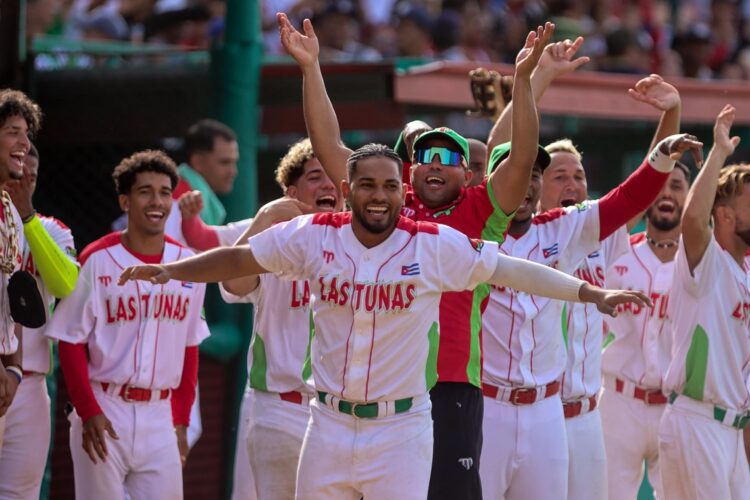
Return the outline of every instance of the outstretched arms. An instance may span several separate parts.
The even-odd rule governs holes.
[[[308,18],[303,21],[303,34],[296,30],[284,13],[278,13],[277,17],[281,42],[285,49],[297,62],[303,72],[303,99],[304,115],[308,133],[316,156],[320,161],[328,176],[337,187],[341,180],[347,180],[346,162],[352,151],[342,142],[338,121],[332,104],[327,94],[319,63],[319,45],[312,24]]]
[[[738,136],[730,137],[730,130],[735,118],[736,110],[732,105],[726,105],[718,115],[714,127],[714,144],[703,167],[689,191],[682,219],[682,234],[688,265],[692,272],[700,262],[708,246],[711,236],[711,229],[709,225],[717,188],[720,171],[729,155],[733,153],[740,140]]]

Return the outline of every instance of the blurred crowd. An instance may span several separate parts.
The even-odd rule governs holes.
[[[667,76],[683,76],[704,79],[750,79],[750,0],[308,0],[261,0],[265,49],[268,55],[283,55],[276,32],[275,12],[284,11],[297,25],[306,17],[312,18],[321,46],[321,60],[331,62],[374,61],[399,57],[432,60],[491,62],[512,62],[515,48],[522,44],[528,30],[547,20],[555,21],[557,39],[585,37],[582,53],[593,58],[587,69],[632,74],[658,73]],[[205,49],[222,37],[226,10],[226,0],[27,0],[27,35],[58,34],[78,39],[165,43],[191,49]]]

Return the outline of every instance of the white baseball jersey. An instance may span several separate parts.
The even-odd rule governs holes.
[[[310,286],[308,281],[302,280],[290,281],[280,279],[273,275],[265,274],[259,276],[260,282],[254,291],[247,295],[239,297],[228,292],[221,286],[221,295],[228,303],[254,303],[253,328],[253,337],[248,354],[248,373],[250,387],[258,390],[282,393],[294,391],[312,394],[314,390],[311,379],[311,370],[309,358],[309,347],[313,332],[310,308]]]
[[[750,322],[750,280],[746,269],[738,265],[727,251],[722,249],[712,234],[711,239],[701,260],[691,275],[682,240],[676,255],[674,275],[668,312],[672,325],[672,358],[667,371],[664,384],[666,391],[686,395],[695,400],[709,402],[727,409],[744,410],[750,406],[750,394],[748,390],[750,371],[750,342],[748,326]]]
[[[18,347],[18,339],[15,334],[15,323],[12,318],[10,312],[10,305],[7,290],[10,276],[0,272],[2,284],[2,291],[0,294],[0,321],[2,325],[0,332],[0,355],[7,355],[15,353]],[[26,243],[23,232],[23,222],[15,206],[10,202],[11,211],[13,215],[18,236],[18,252],[14,272],[21,269],[22,259],[22,251]],[[0,238],[0,250],[8,243],[4,238]],[[3,221],[3,212],[0,208],[0,221]]]
[[[36,329],[24,327],[22,340],[23,348],[23,366],[24,370],[40,373],[47,373],[50,369],[50,358],[51,354],[49,340],[45,335],[46,324],[40,328]],[[74,240],[70,229],[61,222],[53,217],[41,216],[39,218],[44,228],[56,243],[65,253],[70,260],[76,264]],[[22,269],[33,275],[36,281],[47,311],[47,321],[49,321],[50,315],[55,303],[55,298],[45,285],[35,265],[28,243],[26,242],[23,247],[23,264]]]
[[[266,269],[288,279],[309,279],[311,286],[311,299],[315,328],[312,346],[312,364],[316,388],[343,399],[360,402],[386,401],[422,395],[435,384],[437,376],[436,368],[439,336],[439,305],[442,292],[471,289],[491,277],[497,265],[498,253],[496,244],[474,240],[446,226],[397,218],[396,227],[384,242],[372,248],[365,248],[351,229],[352,213],[345,212],[334,214],[317,214],[298,217],[286,223],[274,226],[250,239],[249,244],[258,262]]]
[[[563,401],[571,401],[596,395],[601,387],[601,352],[603,339],[604,319],[594,304],[569,302],[564,305],[561,324],[563,337],[567,346],[567,360],[562,380],[561,397]],[[606,270],[619,256],[628,251],[629,243],[626,227],[622,227],[601,242],[601,247],[585,258],[573,275],[600,288],[611,287],[606,281]]]
[[[199,344],[209,333],[201,312],[205,290],[204,284],[171,280],[163,285],[140,281],[129,281],[122,287],[116,283],[124,267],[144,264],[144,258],[133,253],[122,244],[120,233],[111,233],[88,246],[81,255],[82,266],[76,288],[71,295],[61,300],[45,333],[50,337],[72,343],[86,343],[89,356],[89,374],[91,381],[129,385],[158,390],[177,387],[181,380],[185,347]],[[161,263],[171,262],[193,255],[191,251],[168,238],[165,242]]]
[[[484,353],[483,382],[501,386],[527,387],[544,385],[558,379],[563,372],[566,357],[564,343],[560,328],[564,302],[528,294],[507,288],[492,287],[488,306],[483,316],[483,349]],[[502,253],[550,266],[568,274],[573,274],[583,259],[599,247],[599,214],[598,203],[588,201],[581,204],[563,209],[557,208],[536,216],[526,234],[517,239],[509,234],[501,247]]]
[[[607,318],[608,329],[614,334],[614,339],[605,349],[602,356],[602,373],[651,389],[661,389],[664,376],[670,361],[672,341],[668,312],[669,297],[673,279],[674,261],[662,262],[653,252],[647,242],[644,233],[631,236],[631,249],[609,267],[606,274],[608,287],[617,289],[638,290],[649,296],[654,304],[653,308],[644,307],[634,304],[625,304],[618,307],[618,317]]]

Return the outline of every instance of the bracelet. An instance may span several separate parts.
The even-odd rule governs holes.
[[[8,372],[13,373],[16,377],[19,384],[20,384],[23,378],[23,373],[20,367],[19,367],[15,365],[10,365],[6,367],[5,368],[6,372]]]
[[[29,215],[22,219],[22,221],[24,225],[32,221],[36,215],[37,213],[38,212],[34,209],[32,209],[32,211]]]

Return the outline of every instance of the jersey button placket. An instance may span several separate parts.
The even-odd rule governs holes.
[[[366,284],[361,296],[359,307],[355,312],[354,325],[351,348],[351,363],[347,375],[347,393],[351,398],[361,399],[365,398],[365,391],[369,358],[372,318],[372,311],[368,311],[366,305],[368,288],[374,281],[375,275],[372,263],[374,259],[370,252],[366,250],[359,260],[358,266],[359,270],[357,280]]]

